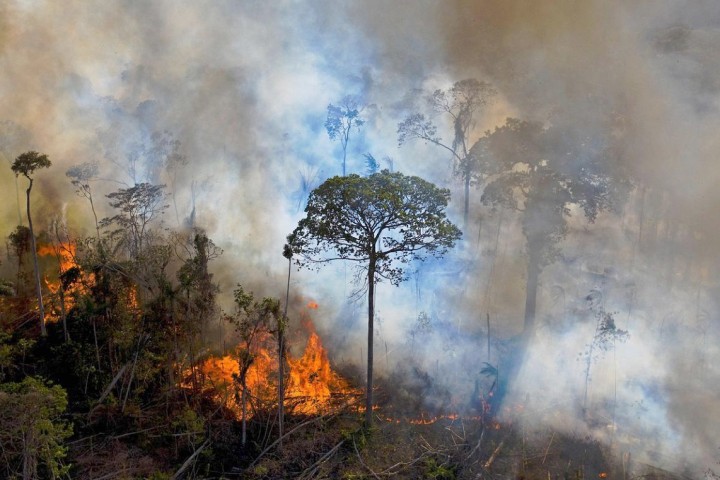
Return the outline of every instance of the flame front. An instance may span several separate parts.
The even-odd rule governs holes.
[[[308,399],[307,401],[300,403],[296,409],[299,413],[312,414],[319,413],[329,402],[333,393],[352,393],[352,390],[346,381],[336,373],[332,369],[325,350],[317,333],[313,330],[308,339],[303,356],[295,360],[288,358],[290,374],[287,392],[288,398]]]
[[[287,357],[288,375],[285,399],[289,410],[301,414],[316,414],[327,410],[330,406],[333,395],[351,394],[356,393],[343,378],[332,369],[327,353],[319,337],[310,324],[306,322],[306,327],[311,331],[303,355],[298,358]],[[248,393],[262,402],[271,404],[277,400],[277,376],[278,356],[275,350],[258,346],[253,352],[253,360],[247,372],[245,380]],[[239,414],[239,405],[228,401],[235,396],[229,394],[240,388],[235,379],[239,374],[239,365],[237,355],[227,355],[222,357],[211,357],[200,366],[200,370],[205,378],[205,385],[215,391],[216,398]],[[269,344],[265,341],[259,344]]]
[[[65,314],[74,307],[77,295],[86,293],[86,284],[94,281],[93,276],[84,274],[81,270],[76,260],[76,245],[72,242],[65,243],[40,245],[37,252],[39,256],[44,257],[52,256],[56,258],[58,262],[58,275],[56,279],[50,280],[46,274],[44,278],[44,282],[52,295],[51,308],[47,313],[47,321],[57,321]],[[61,277],[72,269],[77,269],[79,275],[76,281],[70,282],[63,291]]]

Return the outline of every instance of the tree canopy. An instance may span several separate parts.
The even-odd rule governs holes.
[[[464,208],[463,212],[464,228],[468,225],[470,185],[478,180],[479,175],[476,157],[470,153],[470,135],[475,125],[476,115],[489,105],[497,92],[489,83],[470,78],[455,82],[449,90],[437,89],[427,97],[427,102],[434,114],[440,114],[450,118],[452,123],[453,137],[452,142],[443,139],[438,133],[438,128],[433,119],[422,113],[411,113],[397,127],[398,142],[400,146],[412,139],[422,140],[438,146],[451,154],[453,173],[461,178],[464,184]]]
[[[446,218],[445,209],[450,197],[449,190],[440,188],[418,177],[384,171],[365,177],[354,174],[344,177],[332,177],[312,192],[305,210],[306,216],[288,238],[294,253],[299,254],[295,261],[301,266],[338,259],[366,262],[374,259],[377,278],[385,278],[396,286],[406,278],[402,265],[414,260],[423,260],[427,255],[442,256],[461,235],[461,231]]]
[[[567,219],[570,215],[572,205],[579,207],[589,221],[593,222],[601,211],[613,209],[624,194],[625,184],[614,172],[612,145],[609,141],[586,138],[577,138],[572,129],[557,126],[546,128],[541,123],[508,118],[505,124],[488,133],[472,150],[483,148],[495,164],[482,195],[482,202],[492,205],[502,205],[522,213],[523,232],[527,241],[527,249],[531,261],[541,267],[554,261],[559,252],[556,247],[558,243],[567,234]]]
[[[329,104],[327,108],[327,116],[325,126],[329,137],[332,141],[339,139],[340,141],[343,153],[342,166],[342,175],[346,176],[346,164],[347,148],[349,141],[350,133],[353,127],[360,128],[366,121],[360,117],[363,108],[357,98],[348,94],[340,101],[338,105]]]
[[[29,151],[18,156],[13,163],[11,167],[12,171],[17,175],[22,175],[32,181],[31,175],[38,169],[51,167],[51,162],[46,154],[41,154],[35,151]]]

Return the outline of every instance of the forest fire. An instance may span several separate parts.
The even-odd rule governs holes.
[[[303,355],[297,359],[288,358],[289,370],[289,380],[287,388],[287,398],[301,400],[295,409],[298,413],[311,414],[320,412],[329,402],[333,393],[354,393],[348,383],[338,374],[332,370],[327,354],[318,335],[314,330],[311,323],[307,321],[306,326],[311,332]]]
[[[319,336],[312,326],[311,321],[303,322],[309,336],[302,356],[295,358],[288,356],[286,369],[288,373],[285,392],[286,408],[295,413],[311,415],[321,413],[331,408],[331,401],[334,395],[344,395],[357,393],[341,376],[332,369],[327,353]],[[239,412],[240,408],[236,400],[241,389],[239,380],[240,370],[237,353],[220,357],[209,358],[200,367],[206,386],[215,391],[216,398],[233,410]],[[277,378],[278,356],[275,349],[259,346],[252,352],[253,358],[245,376],[245,383],[248,394],[259,403],[271,404],[277,401]],[[258,345],[271,345],[270,339],[268,334]]]
[[[38,249],[38,255],[42,257],[54,257],[58,263],[58,274],[56,279],[49,279],[46,273],[44,277],[45,284],[52,295],[51,303],[52,307],[45,319],[52,322],[60,320],[74,305],[76,296],[86,291],[85,282],[93,282],[92,276],[84,275],[76,261],[76,245],[70,241],[66,243],[40,245]]]
[[[38,252],[39,257],[48,257],[57,261],[57,275],[53,267],[50,273],[45,272],[43,281],[50,293],[49,302],[50,307],[46,313],[46,321],[53,322],[61,320],[75,305],[77,297],[88,293],[88,289],[95,281],[95,275],[82,270],[77,261],[76,251],[77,247],[72,241],[64,243],[39,245]],[[135,315],[140,314],[140,305],[137,286],[131,284],[122,293],[125,305],[129,312]]]

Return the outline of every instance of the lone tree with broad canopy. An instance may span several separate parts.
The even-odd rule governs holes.
[[[461,236],[460,230],[446,218],[445,210],[450,198],[450,192],[420,178],[385,170],[366,177],[355,175],[330,178],[311,192],[305,212],[306,216],[288,237],[288,243],[299,267],[311,267],[335,260],[355,261],[359,269],[358,278],[366,278],[368,299],[368,332],[367,385],[365,423],[368,428],[372,425],[373,354],[375,284],[384,279],[397,286],[407,278],[404,266],[413,260],[424,260],[429,254],[439,259]]]

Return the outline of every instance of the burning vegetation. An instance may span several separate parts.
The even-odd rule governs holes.
[[[182,2],[157,3],[105,1],[86,9],[78,2],[13,2],[0,6],[0,82],[7,118],[0,118],[0,156],[6,159],[1,216],[7,241],[0,272],[0,478],[48,479],[380,479],[719,479],[720,371],[717,162],[720,20],[711,1],[678,6],[672,2],[466,1],[379,4],[284,2]]]
[[[290,355],[286,356],[285,402],[288,413],[300,415],[318,415],[330,413],[339,405],[339,399],[346,404],[360,392],[354,388],[333,369],[321,340],[309,319],[304,323],[308,337],[302,356],[295,358]],[[278,352],[268,346],[273,340],[267,335],[257,341],[251,353],[253,358],[245,373],[245,388],[254,404],[262,408],[266,408],[277,400]],[[199,366],[205,388],[210,389],[217,400],[227,406],[237,414],[239,419],[242,415],[240,406],[239,383],[242,353],[236,352],[220,357],[210,357]],[[316,303],[312,302],[308,305],[317,305]]]
[[[604,310],[602,291],[595,289],[583,298],[584,304],[562,307],[581,321],[577,339],[561,335],[555,343],[578,357],[577,381],[568,385],[564,404],[549,394],[521,395],[535,380],[528,365],[542,365],[559,352],[538,350],[537,340],[557,333],[559,325],[546,321],[542,330],[526,319],[521,334],[502,337],[492,331],[490,314],[485,315],[485,329],[466,331],[446,318],[446,303],[432,304],[409,324],[405,343],[383,344],[379,358],[366,357],[369,370],[377,364],[376,381],[371,388],[355,363],[344,361],[334,364],[312,320],[328,315],[316,301],[295,301],[288,310],[290,277],[285,305],[274,297],[260,297],[238,285],[233,292],[233,311],[224,314],[217,306],[218,289],[209,265],[222,253],[200,228],[191,228],[166,237],[150,228],[164,209],[162,188],[138,185],[110,197],[117,214],[97,222],[98,237],[51,242],[44,236],[36,251],[43,274],[44,317],[33,294],[29,264],[31,233],[19,227],[10,237],[17,280],[1,299],[3,322],[0,404],[15,413],[21,402],[36,402],[36,417],[0,418],[9,432],[1,437],[8,476],[29,468],[29,477],[73,470],[81,478],[110,476],[119,471],[142,477],[162,469],[182,477],[191,464],[211,477],[214,461],[221,466],[220,474],[264,478],[365,475],[441,478],[507,477],[630,478],[639,472],[670,478],[674,475],[658,470],[637,446],[638,438],[622,431],[618,404],[601,391],[611,370],[608,361],[630,337],[631,329],[618,328],[618,313]],[[284,256],[305,266],[316,260],[311,255],[344,247],[350,233],[339,234],[333,247],[313,245],[312,235],[323,235],[322,214],[289,236]],[[362,273],[401,284],[406,272],[389,261],[384,250],[370,248],[371,255],[359,248],[345,254],[362,262],[380,262]],[[401,239],[379,230],[375,244],[399,254],[399,264],[421,260],[412,249],[434,241],[422,227],[403,247]],[[54,427],[32,453],[21,447],[19,432],[44,428],[48,423]],[[442,208],[447,195],[411,178],[403,187],[437,198],[435,208]],[[386,184],[382,173],[373,188],[365,189],[356,175],[348,179],[368,203]],[[580,420],[567,429],[557,411],[580,410]],[[458,233],[450,228],[434,253],[445,252]],[[62,414],[66,408],[86,420],[71,426]],[[71,449],[54,448],[73,434],[79,438]],[[397,213],[393,202],[369,210]],[[38,316],[49,335],[37,337]],[[440,215],[434,221],[439,232],[448,227]],[[372,329],[368,346],[380,345]],[[143,455],[138,442],[154,453]],[[404,182],[406,177],[396,174],[390,180]],[[412,445],[401,452],[397,445]],[[39,374],[64,386],[45,381]]]

